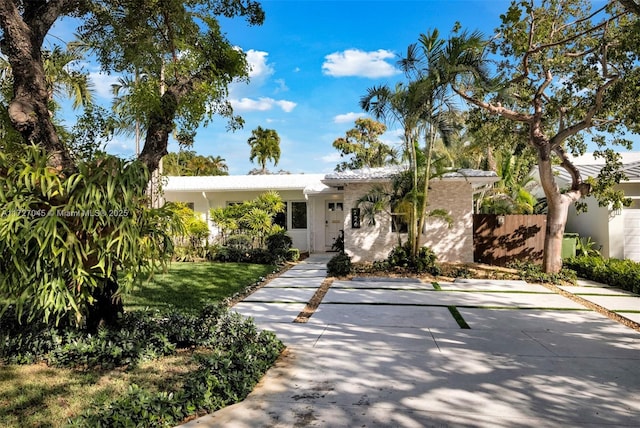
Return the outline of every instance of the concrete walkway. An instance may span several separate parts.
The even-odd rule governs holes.
[[[640,427],[640,333],[540,286],[518,281],[458,280],[452,283],[427,284],[414,279],[335,281],[314,315],[305,323],[292,323],[324,279],[329,255],[313,255],[235,306],[235,310],[254,319],[261,328],[273,330],[288,348],[245,401],[188,423],[186,427],[507,427]],[[584,281],[580,286],[565,288],[631,319],[640,319],[640,297]],[[456,312],[465,321],[456,321]]]

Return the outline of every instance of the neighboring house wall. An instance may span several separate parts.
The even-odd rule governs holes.
[[[574,206],[570,205],[566,228],[566,232],[578,233],[582,237],[589,237],[601,247],[600,251],[603,257],[623,259],[630,258],[640,262],[640,183],[625,183],[617,187],[624,191],[625,195],[633,200],[631,207],[623,208],[618,214],[606,207],[600,207],[596,199],[592,197],[588,197],[583,200],[587,205],[587,212],[578,214]]]
[[[583,200],[587,205],[587,212],[578,214],[573,204],[570,205],[565,230],[566,233],[577,233],[582,237],[589,237],[601,247],[601,254],[605,257],[619,257],[615,255],[618,252],[616,248],[611,248],[610,243],[615,246],[615,242],[610,242],[610,231],[611,227],[609,210],[605,207],[599,207],[596,199],[592,197],[588,197]]]
[[[428,210],[443,209],[450,213],[453,223],[451,228],[444,220],[433,218],[428,219],[425,232],[421,237],[421,244],[430,247],[437,255],[439,261],[458,262],[473,262],[473,223],[472,188],[471,183],[465,181],[437,180],[432,181],[430,185]],[[376,225],[367,225],[367,218],[362,218],[360,229],[351,228],[351,209],[356,207],[358,199],[372,188],[372,184],[366,183],[351,183],[345,186],[344,200],[345,206],[345,251],[352,257],[353,261],[369,261],[386,259],[390,251],[398,242],[398,234],[391,231],[391,219],[385,212],[376,215]],[[401,234],[402,243],[407,240],[407,234]]]

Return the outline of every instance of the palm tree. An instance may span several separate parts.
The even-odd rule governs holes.
[[[409,221],[409,237],[411,244],[411,252],[413,256],[418,254],[420,237],[419,232],[423,230],[427,216],[429,180],[432,174],[433,148],[439,139],[447,145],[455,133],[457,117],[453,100],[447,89],[445,77],[439,69],[446,43],[440,38],[436,29],[430,35],[420,35],[419,44],[413,44],[408,47],[406,57],[400,60],[399,64],[410,81],[406,84],[398,84],[394,92],[385,86],[369,89],[367,95],[361,99],[361,107],[379,119],[393,118],[401,124],[404,130],[404,142],[412,173],[413,186],[411,199],[413,206]],[[424,151],[420,154],[419,141],[422,136],[425,142]]]
[[[510,151],[498,152],[497,172],[501,179],[483,200],[481,207],[482,212],[494,214],[533,214],[537,201],[527,188],[530,184],[535,182],[534,178],[529,174],[531,168],[531,164],[526,157],[517,157]]]
[[[251,136],[247,142],[251,146],[250,161],[253,162],[256,158],[261,168],[261,172],[263,175],[266,171],[266,162],[271,159],[276,167],[277,165],[281,154],[280,147],[280,138],[275,130],[269,129],[264,129],[259,126],[253,130]]]
[[[420,120],[422,113],[419,95],[420,91],[418,85],[411,83],[407,84],[399,83],[392,89],[386,85],[372,87],[367,90],[367,94],[362,97],[360,101],[361,108],[372,115],[378,120],[397,122],[403,127],[403,141],[405,153],[409,161],[412,181],[413,185],[411,195],[412,207],[409,217],[409,239],[412,243],[412,251],[418,235],[417,224],[417,187],[418,182],[417,175],[417,159],[416,146],[418,145]]]
[[[43,60],[45,72],[46,85],[49,92],[49,98],[52,102],[55,95],[64,95],[72,100],[73,109],[86,105],[92,101],[92,85],[87,74],[83,72],[71,69],[71,65],[84,59],[84,50],[87,49],[80,44],[71,44],[66,51],[56,45],[51,51],[43,51]]]

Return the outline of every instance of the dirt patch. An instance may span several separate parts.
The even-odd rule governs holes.
[[[564,290],[553,284],[543,283],[541,285],[556,293],[568,298],[575,302],[580,304],[605,316],[613,320],[637,331],[640,332],[640,324],[606,308],[585,299],[568,291]]]
[[[330,277],[325,279],[309,301],[305,307],[296,318],[293,322],[296,323],[306,323],[311,316],[313,315],[331,286],[335,278]]]

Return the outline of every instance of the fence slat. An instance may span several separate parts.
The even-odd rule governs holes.
[[[517,260],[526,261],[541,264],[542,260],[546,227],[546,215],[508,215],[474,214],[473,219],[474,261],[499,266],[505,266],[510,262]]]

